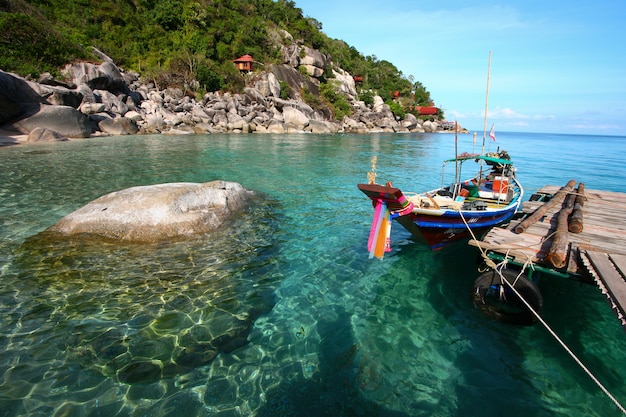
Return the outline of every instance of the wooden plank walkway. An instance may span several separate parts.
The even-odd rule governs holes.
[[[470,244],[509,258],[514,262],[522,265],[530,261],[545,268],[589,280],[593,279],[603,293],[623,326],[626,327],[626,193],[621,193],[586,189],[583,211],[583,231],[577,234],[568,232],[568,245],[567,266],[560,270],[555,269],[545,259],[552,244],[552,236],[556,229],[557,216],[563,205],[558,204],[547,212],[544,216],[522,233],[518,234],[513,231],[520,221],[514,220],[506,227],[495,227],[481,241],[471,240]],[[532,213],[544,203],[536,200],[523,203],[522,211],[526,216]],[[536,194],[554,195],[561,187],[554,186],[544,186]]]

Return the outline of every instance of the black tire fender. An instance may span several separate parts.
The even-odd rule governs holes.
[[[532,325],[538,321],[537,317],[529,310],[512,290],[502,279],[499,273],[494,270],[490,270],[481,274],[475,281],[470,295],[475,306],[486,315],[504,323],[516,325]],[[515,283],[514,287],[533,309],[540,315],[543,307],[543,298],[539,289],[536,284],[523,274],[518,278],[519,272],[506,269],[501,272],[505,279],[511,284]]]

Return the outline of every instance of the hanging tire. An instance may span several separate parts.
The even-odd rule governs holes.
[[[503,282],[499,274],[492,269],[480,275],[475,281],[472,290],[471,295],[474,305],[486,315],[504,323],[516,325],[531,325],[537,322],[537,318],[524,304],[508,285]],[[536,284],[523,275],[518,278],[518,273],[510,270],[503,270],[502,275],[511,284],[515,283],[514,287],[532,308],[536,312],[540,315],[543,305],[543,298]]]

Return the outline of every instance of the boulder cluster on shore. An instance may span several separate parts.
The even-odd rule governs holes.
[[[334,120],[327,108],[313,109],[300,96],[299,91],[318,91],[319,81],[314,77],[326,67],[326,58],[317,51],[306,47],[299,47],[294,51],[284,47],[285,64],[269,65],[263,70],[246,76],[247,85],[241,95],[222,92],[207,93],[200,99],[191,97],[179,88],[160,89],[152,82],[144,80],[136,73],[123,71],[106,55],[97,51],[103,62],[99,64],[81,62],[70,64],[62,71],[64,79],[60,81],[46,74],[34,81],[0,70],[0,127],[5,137],[19,136],[30,142],[63,140],[106,135],[165,134],[260,133],[278,134],[307,132],[316,133],[430,132],[449,131],[450,127],[434,121],[423,121],[409,113],[400,121],[378,95],[372,105],[359,101],[353,77],[342,69],[332,70],[338,91],[346,96],[352,107],[352,114],[339,121]],[[289,88],[289,99],[281,98],[281,88]]]

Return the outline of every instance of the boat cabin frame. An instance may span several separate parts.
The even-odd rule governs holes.
[[[482,197],[500,201],[506,201],[509,199],[507,195],[510,179],[515,175],[512,160],[500,158],[488,155],[476,154],[470,154],[468,155],[462,155],[452,159],[444,160],[442,167],[441,180],[441,188],[444,190],[446,182],[446,167],[451,163],[455,163],[455,176],[452,185],[448,188],[452,194],[452,198],[455,199],[460,196],[464,187],[469,188],[477,187],[478,191],[485,183],[490,185],[491,191],[483,191]],[[462,177],[463,164],[468,161],[473,161],[480,164],[479,174],[471,180],[477,182],[473,184],[468,184],[467,181],[463,182]],[[483,170],[483,166],[486,164],[492,168]],[[483,177],[483,172],[487,173]]]

